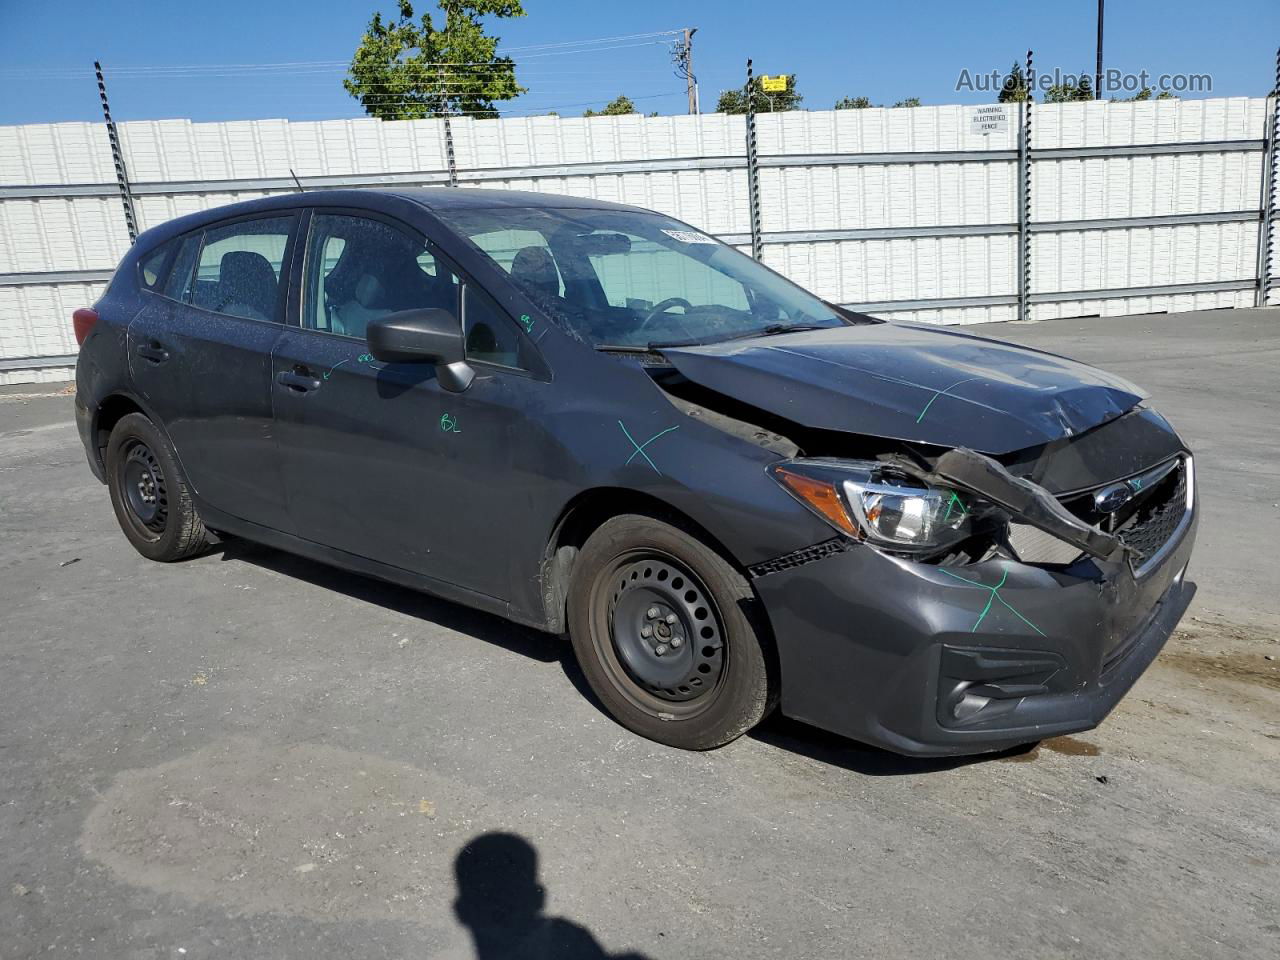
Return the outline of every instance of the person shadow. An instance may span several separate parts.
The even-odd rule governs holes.
[[[567,919],[544,915],[546,892],[538,877],[538,854],[534,846],[518,834],[491,831],[468,842],[455,857],[454,869],[458,892],[454,905],[455,916],[470,931],[478,960],[650,960],[641,953],[608,954],[586,928]]]

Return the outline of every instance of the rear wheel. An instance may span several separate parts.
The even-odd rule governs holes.
[[[755,598],[746,580],[714,550],[682,530],[647,516],[625,515],[608,520],[585,543],[575,565],[569,598],[570,632],[577,658],[594,692],[619,723],[650,739],[688,749],[710,749],[731,741],[760,721],[774,704],[775,697],[767,630],[754,614]]]
[[[207,546],[206,532],[192,502],[187,482],[169,441],[144,414],[134,413],[121,418],[112,430],[106,452],[108,485],[115,514],[123,532],[138,552],[150,559],[165,562],[180,560],[198,553]]]

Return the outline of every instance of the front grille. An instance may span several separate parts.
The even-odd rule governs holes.
[[[1168,541],[1178,527],[1188,509],[1187,490],[1187,472],[1184,460],[1157,488],[1150,497],[1142,502],[1136,512],[1117,527],[1114,532],[1135,554],[1135,560],[1140,563],[1155,555]]]
[[[1188,510],[1188,459],[1180,458],[1175,467],[1113,513],[1100,512],[1094,501],[1094,494],[1112,484],[1069,495],[1062,500],[1063,506],[1085,523],[1116,536],[1133,551],[1132,560],[1136,568],[1156,555],[1175,533]],[[1081,556],[1080,551],[1049,535],[1015,522],[1010,524],[1010,544],[1022,562],[1051,565],[1067,564]],[[1158,468],[1127,480],[1133,488],[1144,476],[1159,473]]]

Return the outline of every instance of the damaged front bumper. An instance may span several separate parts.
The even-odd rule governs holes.
[[[792,562],[767,563],[753,570],[755,586],[771,620],[780,658],[783,713],[836,733],[909,755],[936,756],[987,752],[1094,727],[1108,714],[1160,651],[1189,604],[1196,588],[1184,578],[1198,522],[1193,477],[1187,476],[1186,512],[1160,549],[1144,557],[1097,542],[1069,566],[1038,565],[1000,558],[961,566],[941,566],[893,556],[856,543],[806,551]]]

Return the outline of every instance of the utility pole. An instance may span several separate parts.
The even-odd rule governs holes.
[[[1104,9],[1105,0],[1098,0],[1097,27],[1096,54],[1096,68],[1094,89],[1095,99],[1102,99],[1103,55]]]
[[[693,71],[692,42],[692,37],[698,28],[684,28],[682,41],[673,48],[673,61],[675,65],[677,75],[687,80],[688,114],[695,115],[699,113],[698,94],[696,77]]]

